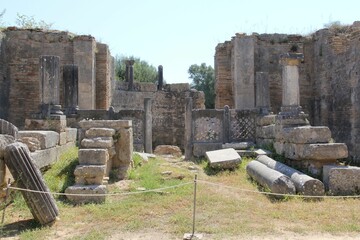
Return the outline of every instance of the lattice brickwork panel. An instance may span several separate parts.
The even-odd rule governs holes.
[[[254,141],[255,139],[256,123],[256,113],[251,111],[240,111],[232,110],[234,111],[230,111],[230,141],[232,142],[249,141]]]

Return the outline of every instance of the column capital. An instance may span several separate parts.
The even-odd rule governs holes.
[[[132,66],[135,62],[135,60],[125,60],[126,65]]]
[[[280,57],[280,64],[284,66],[298,66],[304,59],[304,55],[301,53],[287,53],[285,54],[281,54]]]

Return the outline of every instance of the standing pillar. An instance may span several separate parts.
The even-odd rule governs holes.
[[[145,98],[144,100],[145,118],[145,152],[148,153],[152,153],[152,111],[151,113],[152,102],[151,98]]]
[[[282,71],[282,101],[281,114],[297,114],[302,113],[300,103],[299,79],[299,73],[298,66],[303,59],[303,54],[295,53],[288,53],[280,56],[280,64],[283,66]]]
[[[193,154],[192,147],[192,98],[188,97],[187,99],[186,97],[185,114],[185,145],[184,149],[185,155],[185,160],[191,160]]]
[[[135,62],[134,60],[126,60],[126,64],[128,67],[128,91],[132,91],[133,90],[134,76],[134,71],[133,66]]]
[[[252,36],[247,36],[243,34],[237,34],[235,38],[233,39],[234,43],[234,65],[232,71],[233,71],[234,87],[234,101],[235,109],[253,109],[255,106],[255,97],[254,74],[254,51],[255,41]]]
[[[125,78],[125,82],[129,82],[129,65],[126,60]]]
[[[65,111],[66,115],[71,114],[76,114],[76,113],[78,109],[78,66],[73,64],[69,64],[71,65],[64,65],[63,68],[63,75],[64,89]]]
[[[160,65],[158,67],[158,90],[162,90],[163,88],[163,67],[164,66]]]
[[[270,107],[270,103],[269,84],[269,76],[268,72],[256,72],[256,106],[259,110],[261,115],[268,115],[269,113]]]
[[[41,110],[43,115],[48,116],[51,114],[56,114],[60,115],[64,113],[61,112],[60,97],[60,93],[59,89],[60,81],[59,79],[60,71],[59,67],[60,59],[58,56],[40,56],[40,72],[41,84],[40,88],[41,94]]]

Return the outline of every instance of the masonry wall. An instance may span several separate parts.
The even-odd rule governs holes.
[[[114,92],[111,104],[116,112],[125,109],[144,110],[144,98],[152,98],[152,119],[153,147],[164,144],[169,145],[176,145],[183,149],[184,148],[185,128],[185,102],[187,97],[193,98],[193,109],[205,109],[205,100],[203,92],[200,92],[193,89],[190,90],[189,84],[171,84],[165,85],[163,91],[157,91],[155,84],[144,83],[144,84],[135,83],[134,87],[135,91],[126,91],[127,87],[126,83],[118,83]]]

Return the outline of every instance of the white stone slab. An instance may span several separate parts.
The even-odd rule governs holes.
[[[19,131],[19,138],[26,137],[33,137],[39,140],[41,149],[46,149],[54,147],[59,144],[59,133],[52,131],[38,131],[34,130],[36,131]]]
[[[240,156],[235,149],[231,148],[227,148],[229,149],[223,149],[211,151],[206,151],[206,156],[208,160],[211,167],[216,168],[229,169],[237,167],[240,162],[241,164],[241,158]]]

